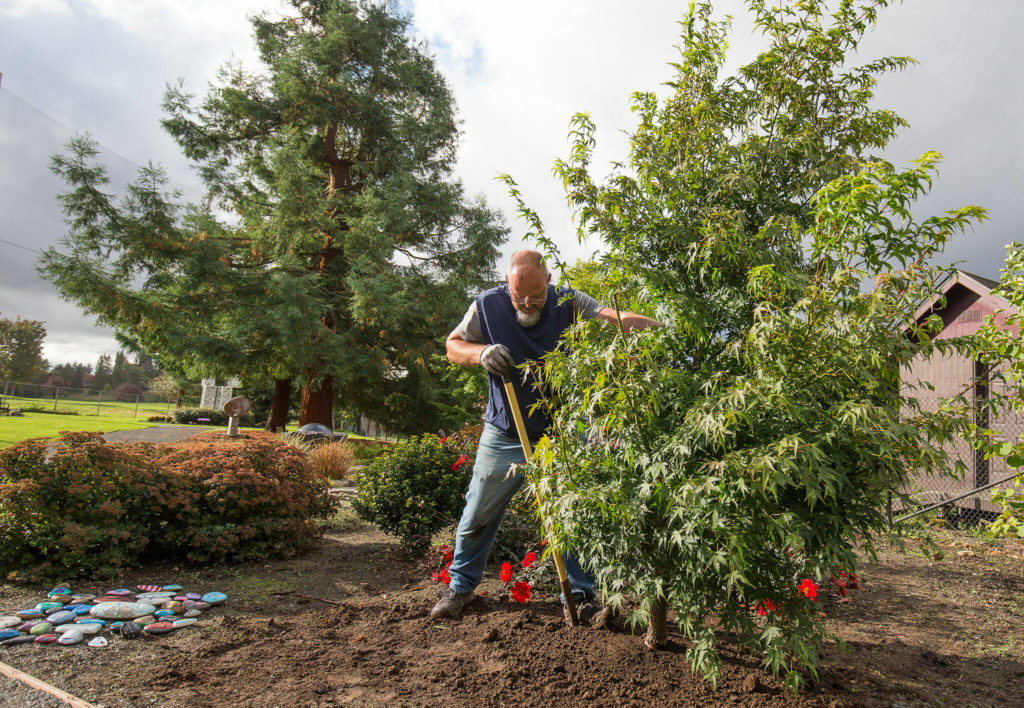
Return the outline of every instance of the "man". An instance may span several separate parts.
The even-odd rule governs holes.
[[[511,465],[524,462],[524,455],[501,379],[513,373],[518,365],[539,359],[557,347],[560,336],[577,318],[596,319],[617,323],[616,312],[583,293],[569,290],[555,290],[539,252],[525,249],[512,255],[504,284],[477,295],[459,326],[446,338],[448,360],[463,366],[482,365],[489,373],[489,395],[483,427],[465,506],[456,537],[456,545],[449,571],[452,582],[430,613],[431,618],[459,616],[463,607],[476,598],[474,591],[482,577],[487,557],[506,507],[524,481],[523,474],[506,475]],[[566,555],[565,562],[580,620],[586,621],[599,610],[594,579],[570,553]],[[529,413],[538,396],[531,383],[523,383],[520,376],[511,376],[530,440],[539,440],[551,420],[539,409]],[[625,330],[658,326],[658,321],[634,313],[618,313]]]

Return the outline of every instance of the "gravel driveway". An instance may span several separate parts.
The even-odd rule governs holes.
[[[103,435],[104,439],[109,442],[150,442],[157,443],[181,441],[199,433],[215,430],[220,428],[204,426],[178,425],[159,425],[155,427],[131,430],[114,431]]]

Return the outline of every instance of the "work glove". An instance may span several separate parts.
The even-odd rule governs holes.
[[[504,344],[492,344],[483,349],[479,357],[479,361],[486,371],[495,376],[502,377],[507,376],[512,372],[515,367],[515,363],[509,350]]]

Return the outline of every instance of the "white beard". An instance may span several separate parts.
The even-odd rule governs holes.
[[[525,328],[533,327],[538,323],[542,313],[542,310],[536,310],[528,314],[515,309],[515,314],[518,324]]]

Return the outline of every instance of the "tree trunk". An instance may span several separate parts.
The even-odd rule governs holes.
[[[179,387],[177,390],[175,402],[175,408],[177,409],[182,407],[182,398],[184,394],[184,388]]]
[[[332,375],[326,375],[316,389],[307,384],[302,387],[299,420],[300,426],[310,423],[320,423],[334,430],[332,417],[333,409],[333,379]]]
[[[649,649],[654,650],[664,646],[667,640],[667,600],[664,598],[658,598],[652,604],[650,615],[648,630],[645,639],[645,646]]]
[[[283,431],[286,427],[289,408],[291,392],[291,379],[276,379],[275,386],[265,430],[273,432]]]

